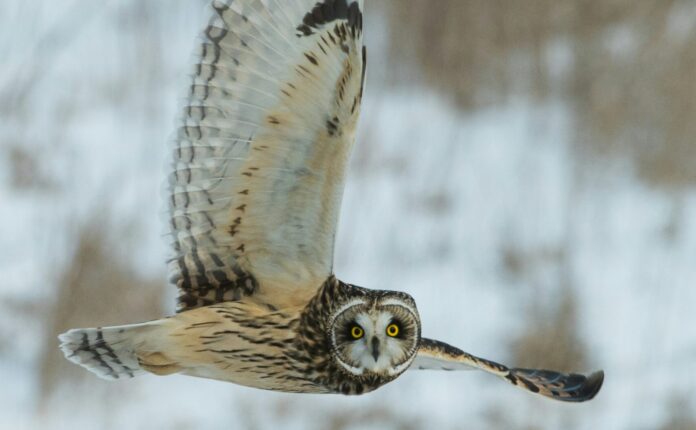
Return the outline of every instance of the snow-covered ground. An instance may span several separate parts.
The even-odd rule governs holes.
[[[410,372],[372,394],[356,397],[278,394],[195,378],[150,376],[112,384],[95,379],[62,380],[49,400],[39,408],[40,384],[38,373],[45,323],[18,308],[36,306],[48,315],[54,302],[56,275],[68,261],[77,229],[89,220],[103,218],[109,229],[134,228],[138,239],[125,253],[137,273],[164,278],[164,243],[160,235],[158,198],[166,146],[194,36],[204,17],[199,2],[150,2],[140,21],[128,14],[132,2],[107,2],[97,7],[85,1],[55,2],[11,2],[0,7],[1,49],[12,61],[0,71],[0,92],[24,85],[26,69],[37,83],[3,114],[0,124],[0,292],[0,412],[2,428],[53,429],[426,428],[654,429],[671,419],[674,401],[682,401],[682,413],[696,415],[696,195],[694,191],[665,192],[638,182],[630,164],[618,158],[579,164],[573,152],[573,113],[562,100],[536,104],[523,97],[496,107],[466,115],[424,86],[379,88],[380,67],[369,79],[358,142],[348,176],[337,241],[336,272],[344,280],[367,287],[404,290],[417,298],[425,336],[441,339],[479,355],[513,365],[510,344],[526,331],[532,301],[553,307],[564,288],[570,288],[577,302],[578,331],[587,348],[587,370],[605,369],[605,386],[594,401],[572,406],[529,395],[487,375],[472,373]],[[27,154],[40,155],[30,173],[51,183],[50,187],[12,185],[12,150],[18,143]],[[40,30],[65,26],[76,30],[68,40],[46,37]],[[523,258],[522,268],[512,271],[504,256],[512,251]],[[25,6],[35,3],[39,14]]]

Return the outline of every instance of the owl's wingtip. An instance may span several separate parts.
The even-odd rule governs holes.
[[[547,397],[566,402],[584,402],[593,399],[600,390],[604,380],[604,372],[600,370],[589,375],[574,373],[562,373],[554,371],[535,369],[518,369],[510,369],[510,374],[505,377],[509,382],[520,387]]]
[[[582,401],[590,400],[594,398],[603,386],[604,378],[604,372],[602,369],[591,374],[587,377],[581,393],[579,393],[582,398]]]

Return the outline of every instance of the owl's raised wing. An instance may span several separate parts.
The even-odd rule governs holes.
[[[598,392],[602,385],[604,377],[603,371],[599,371],[588,376],[572,373],[562,373],[554,371],[531,369],[511,368],[491,361],[476,357],[450,345],[439,341],[423,338],[415,359],[410,368],[415,369],[458,370],[470,370],[475,369],[482,370],[502,378],[514,385],[524,389],[553,399],[570,402],[582,402],[592,399]]]
[[[179,287],[178,311],[252,295],[272,306],[281,307],[307,300],[332,272],[334,239],[349,154],[353,144],[360,107],[365,69],[365,54],[362,42],[362,0],[217,0],[212,2],[213,16],[203,34],[189,92],[173,150],[173,169],[168,178],[170,225],[174,254],[170,262],[170,281]]]

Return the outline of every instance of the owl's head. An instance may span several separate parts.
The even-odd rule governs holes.
[[[353,298],[335,310],[331,320],[329,337],[334,358],[341,367],[351,374],[357,376],[377,375],[385,377],[395,377],[407,369],[415,357],[420,339],[420,321],[415,302],[408,294],[388,291],[373,291],[370,295]]]

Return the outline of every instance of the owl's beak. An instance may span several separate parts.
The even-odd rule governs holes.
[[[372,355],[375,361],[376,363],[377,361],[380,353],[379,348],[379,341],[377,337],[373,337],[371,341],[371,343]]]

